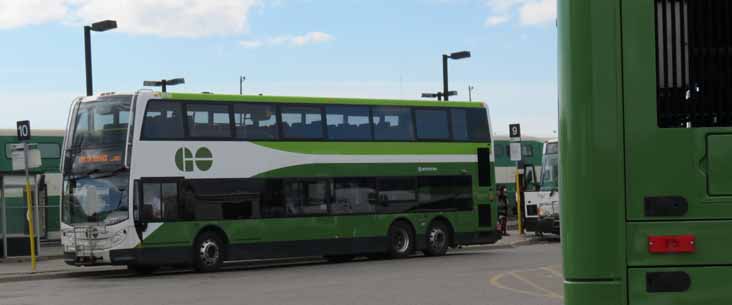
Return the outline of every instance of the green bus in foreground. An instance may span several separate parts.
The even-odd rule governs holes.
[[[724,305],[732,300],[729,278],[732,271],[732,130],[732,1],[699,0],[560,0],[558,8],[560,63],[560,185],[566,305],[634,305]]]
[[[77,99],[73,105],[64,145],[62,221],[63,243],[66,262],[73,265],[124,264],[137,271],[150,271],[159,266],[192,266],[201,271],[214,271],[226,260],[302,256],[323,256],[332,261],[346,261],[358,257],[403,257],[419,251],[431,256],[444,255],[449,247],[495,242],[500,236],[496,233],[495,177],[487,106],[482,103],[188,94],[141,91],[131,95],[111,94]]]

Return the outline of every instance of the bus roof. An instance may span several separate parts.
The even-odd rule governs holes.
[[[401,100],[399,99],[377,99],[355,98],[314,97],[276,96],[242,95],[216,94],[194,93],[171,93],[169,92],[164,95],[167,99],[178,100],[213,101],[238,102],[261,102],[284,103],[301,103],[306,104],[310,103],[325,104],[331,103],[336,104],[369,105],[400,106],[418,106],[443,107],[483,108],[484,104],[480,102],[450,101]]]

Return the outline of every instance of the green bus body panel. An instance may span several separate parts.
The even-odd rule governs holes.
[[[628,270],[629,282],[629,289],[630,305],[728,305],[732,299],[732,289],[730,289],[729,275],[732,274],[732,267],[715,266],[717,267],[691,267],[669,268],[632,268]],[[688,291],[680,292],[650,293],[646,291],[646,274],[649,272],[676,272],[679,271],[685,272],[691,277],[691,285]]]
[[[13,172],[12,169],[12,161],[6,154],[6,144],[18,144],[17,138],[14,136],[0,136],[0,175]],[[60,168],[60,158],[44,158],[42,161],[42,166],[31,170],[32,173],[42,173],[46,172],[53,173],[58,173]],[[32,136],[30,143],[47,144],[59,144],[60,147],[63,143],[63,137],[59,136]],[[17,174],[24,174],[23,171],[16,171]]]
[[[455,232],[475,232],[477,225],[477,219],[473,212],[461,212],[451,213],[436,212],[428,213],[383,214],[379,215],[353,215],[264,219],[216,221],[206,222],[202,221],[190,222],[169,222],[164,224],[157,230],[143,241],[143,247],[154,247],[191,246],[193,240],[200,230],[207,226],[214,226],[224,230],[231,244],[247,244],[283,241],[332,239],[337,238],[384,237],[389,226],[392,222],[399,218],[407,219],[414,225],[415,233],[419,235],[425,234],[427,225],[430,221],[439,216],[449,219],[454,228]]]
[[[512,167],[516,167],[516,161],[510,161],[510,155],[506,154],[505,149],[509,144],[511,142],[504,140],[494,140],[495,150],[495,159],[496,166],[506,167],[507,166]],[[523,156],[523,160],[525,164],[529,164],[537,166],[538,171],[542,163],[542,158],[544,142],[539,141],[525,140],[522,141],[522,145],[527,145],[532,147],[533,153],[531,156]],[[501,149],[505,151],[499,152],[497,151]],[[537,179],[539,178],[537,175]]]
[[[21,191],[18,197],[5,194],[5,198],[7,217],[7,232],[9,236],[27,236],[28,232],[26,217],[27,210],[25,201]],[[60,230],[60,220],[59,213],[60,197],[56,194],[48,194],[47,206],[45,209],[45,226],[46,232],[56,232]],[[12,171],[12,161],[6,154],[6,144],[18,144],[16,136],[0,136],[0,177],[5,176],[20,176],[24,175],[24,171]],[[58,173],[60,165],[60,158],[43,158],[41,167],[29,170],[32,175],[48,173]],[[63,136],[32,136],[30,143],[47,144],[59,144],[59,148],[63,143]],[[0,227],[4,220],[0,218]],[[0,238],[2,233],[0,229]]]
[[[689,213],[679,217],[664,217],[660,219],[732,219],[732,197],[714,197],[709,194],[707,188],[707,179],[710,173],[705,164],[709,162],[707,152],[707,137],[711,134],[732,134],[732,128],[659,128],[657,122],[656,91],[656,70],[654,13],[654,1],[625,0],[623,4],[624,48],[624,69],[627,169],[627,185],[628,189],[627,212],[629,220],[643,220],[652,219],[644,215],[644,198],[648,196],[682,196],[689,202]],[[726,183],[727,190],[731,190],[730,181],[718,181],[715,183]]]
[[[625,298],[623,294],[624,290],[624,284],[618,281],[604,281],[584,282],[564,281],[564,291],[565,305],[571,304],[600,305],[612,305],[625,304]]]
[[[246,96],[236,95],[214,94],[176,93],[164,93],[162,97],[174,100],[209,101],[244,102],[261,102],[282,103],[305,104],[337,104],[360,105],[385,106],[412,106],[435,107],[452,107],[475,108],[484,108],[483,104],[479,102],[455,102],[451,101],[445,102],[414,100],[376,99],[348,98],[316,97],[296,97],[274,96]]]
[[[566,305],[593,304],[728,304],[732,296],[728,281],[732,268],[732,238],[727,236],[732,230],[732,160],[732,128],[659,128],[657,110],[655,0],[560,0],[558,11],[560,62],[560,130],[563,239]],[[688,292],[652,293],[647,291],[646,272],[683,271],[690,275],[692,283]],[[697,251],[687,254],[649,254],[648,236],[695,235]],[[646,215],[646,202],[655,197],[683,197],[688,204],[688,212],[670,216]],[[614,290],[618,295],[607,300],[600,295]]]
[[[282,141],[254,141],[255,144],[265,147],[278,150],[296,153],[312,154],[367,155],[392,155],[397,154],[430,155],[466,154],[475,155],[478,147],[490,148],[490,143],[467,142],[463,143],[431,142],[346,142]]]
[[[706,147],[708,155],[707,172],[708,170],[708,193],[713,196],[717,195],[732,195],[732,134],[726,135],[709,135],[707,139],[707,143]]]
[[[628,224],[628,266],[680,266],[703,265],[718,265],[727,264],[732,265],[732,236],[730,229],[732,225],[732,221],[675,221],[671,222],[652,222],[632,223]],[[686,235],[691,233],[696,237],[695,245],[696,249],[694,253],[672,254],[652,254],[648,252],[648,236],[657,236]]]
[[[299,165],[277,169],[259,174],[255,177],[266,178],[309,177],[351,177],[396,176],[418,176],[441,175],[459,175],[474,174],[477,170],[477,164],[473,163],[390,163],[386,164],[382,163],[351,163],[347,164],[313,164]],[[477,190],[477,178],[473,177],[473,188]],[[419,172],[419,168],[430,168],[429,172]]]
[[[558,10],[560,84],[559,88],[560,108],[560,170],[562,230],[563,266],[565,278],[575,285],[585,286],[582,281],[593,282],[593,290],[617,293],[610,299],[615,301],[601,304],[624,304],[623,289],[617,289],[617,282],[623,282],[625,277],[624,190],[624,171],[622,125],[622,106],[620,101],[620,2],[616,0],[560,0]],[[600,304],[602,300],[598,295],[588,303],[588,294],[565,284],[566,305]]]

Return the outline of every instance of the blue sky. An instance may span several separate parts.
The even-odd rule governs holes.
[[[521,122],[525,135],[552,136],[557,125],[555,0],[413,0],[409,1],[301,0],[258,1],[252,0],[0,0],[0,91],[5,96],[0,114],[0,128],[14,128],[16,120],[31,119],[34,128],[63,128],[69,103],[74,97],[84,94],[83,24],[108,18],[118,20],[119,29],[92,35],[95,92],[130,92],[141,88],[143,80],[184,77],[187,83],[173,90],[191,92],[238,93],[238,76],[247,76],[245,92],[278,95],[398,98],[417,99],[420,93],[441,90],[441,53],[470,49],[473,58],[450,62],[450,88],[459,92],[457,99],[468,100],[468,85],[474,86],[473,99],[489,102],[495,133],[506,134],[508,123]]]

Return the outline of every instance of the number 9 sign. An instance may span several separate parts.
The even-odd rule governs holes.
[[[520,138],[521,136],[520,128],[520,124],[510,124],[509,126],[510,134],[510,138]]]

